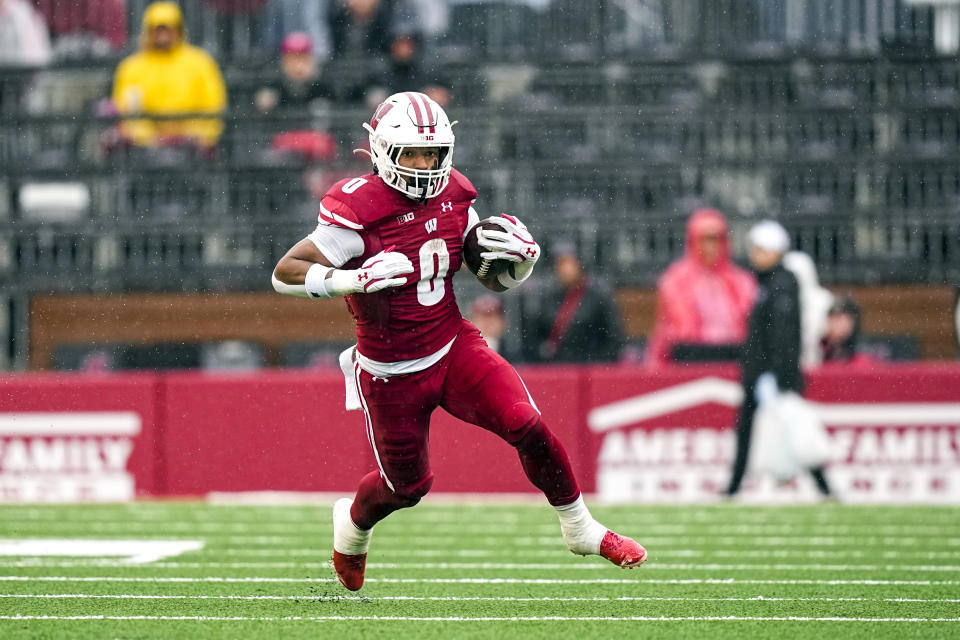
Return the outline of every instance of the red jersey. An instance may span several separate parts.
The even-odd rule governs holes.
[[[374,174],[341,181],[334,185],[321,200],[319,221],[357,231],[364,241],[364,253],[341,266],[346,269],[359,268],[366,259],[388,248],[408,256],[415,271],[406,277],[406,284],[371,294],[346,295],[347,306],[355,320],[358,351],[366,357],[379,362],[398,362],[426,357],[438,351],[455,337],[462,327],[462,318],[454,296],[452,277],[462,264],[462,246],[471,204],[475,201],[477,192],[467,178],[453,169],[447,187],[438,195],[422,205],[387,185]]]

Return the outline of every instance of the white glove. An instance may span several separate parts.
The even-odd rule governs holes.
[[[390,287],[397,287],[406,284],[406,278],[400,276],[412,273],[414,269],[412,263],[404,254],[387,249],[382,251],[366,260],[359,269],[352,270],[334,269],[324,285],[328,293],[334,295],[347,295],[353,293],[374,293]]]
[[[758,407],[771,405],[779,393],[779,389],[775,375],[769,371],[762,374],[758,377],[754,387],[754,397],[757,403]]]
[[[479,244],[488,250],[480,254],[483,259],[494,260],[506,260],[514,263],[511,269],[503,271],[498,277],[499,282],[509,289],[527,279],[540,256],[541,250],[524,224],[515,217],[504,214],[487,219],[502,227],[505,231],[479,229],[477,235]]]

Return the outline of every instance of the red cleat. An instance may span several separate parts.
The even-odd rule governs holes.
[[[338,579],[345,588],[351,591],[357,591],[362,587],[364,579],[365,566],[367,554],[350,555],[342,554],[334,550],[332,559],[334,568]]]
[[[622,568],[632,568],[641,564],[647,560],[647,553],[644,547],[631,538],[618,535],[612,531],[608,530],[602,540],[600,547],[600,555],[614,564]]]
[[[363,585],[368,543],[370,532],[362,532],[355,526],[350,515],[352,500],[348,498],[343,498],[336,501],[333,508],[334,539],[332,561],[338,579],[345,588],[351,591],[358,591]],[[363,553],[341,553],[337,548],[350,551]]]

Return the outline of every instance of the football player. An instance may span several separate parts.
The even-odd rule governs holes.
[[[336,183],[321,200],[317,228],[282,257],[273,272],[273,287],[282,294],[313,298],[343,297],[356,323],[357,344],[340,355],[347,384],[347,407],[364,411],[366,432],[378,467],[361,479],[354,499],[338,499],[333,508],[333,565],[340,581],[349,591],[361,588],[372,527],[397,509],[415,506],[432,485],[427,442],[430,415],[437,407],[501,437],[516,449],[525,474],[558,511],[563,539],[574,554],[597,554],[622,567],[635,567],[646,560],[646,550],[634,540],[616,534],[594,520],[585,505],[565,450],[544,422],[535,403],[514,368],[487,345],[475,327],[460,316],[451,280],[461,266],[464,237],[479,218],[473,207],[477,193],[470,181],[453,168],[454,137],[450,120],[438,104],[422,93],[406,92],[387,97],[367,124],[373,173]],[[494,270],[480,282],[496,292],[511,289],[529,277],[541,250],[523,223],[511,216],[491,217],[504,231],[484,230],[478,238],[485,259],[509,261],[509,268]]]

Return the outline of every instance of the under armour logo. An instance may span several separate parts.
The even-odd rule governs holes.
[[[453,209],[452,201],[446,201],[448,202],[441,203],[441,208],[442,212],[451,212]]]
[[[363,271],[359,273],[357,277],[359,282],[362,282],[370,277],[368,272],[364,271]]]
[[[438,222],[436,218],[433,218],[425,223],[425,228],[428,234],[436,231],[438,227]]]
[[[528,247],[525,251],[526,255],[532,258],[535,257],[537,253],[535,249],[531,248]]]

